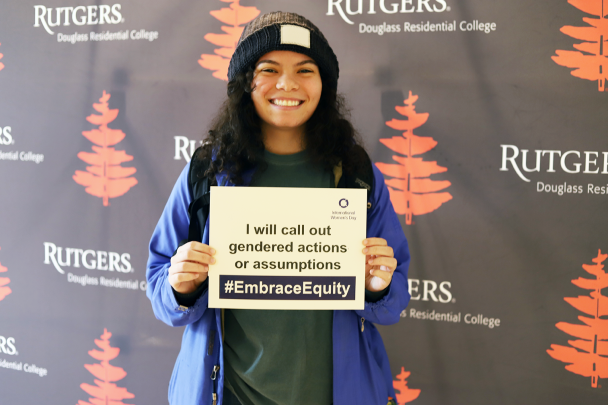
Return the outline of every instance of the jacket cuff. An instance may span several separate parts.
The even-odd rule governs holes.
[[[366,288],[365,293],[365,301],[370,303],[374,303],[377,302],[387,295],[390,289],[390,284],[383,290],[378,292],[374,292],[368,291]]]
[[[198,299],[208,290],[208,277],[204,282],[199,285],[196,290],[190,293],[184,294],[178,292],[172,288],[173,293],[178,304],[185,307],[189,307],[193,306]]]

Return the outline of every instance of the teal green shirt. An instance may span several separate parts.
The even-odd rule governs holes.
[[[289,310],[256,310],[226,309],[224,315],[225,344],[224,349],[225,377],[229,387],[244,405],[332,405],[333,386],[332,337],[333,311]],[[332,188],[333,174],[310,163],[305,151],[290,155],[276,155],[265,151],[265,159],[268,165],[265,171],[258,170],[250,186],[265,187],[305,187]]]

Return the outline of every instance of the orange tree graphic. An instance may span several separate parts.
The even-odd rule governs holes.
[[[566,297],[565,301],[575,308],[591,317],[581,316],[577,317],[585,325],[562,322],[556,324],[557,328],[579,339],[567,341],[570,346],[565,346],[553,344],[547,353],[555,359],[569,364],[564,367],[569,371],[587,377],[591,377],[591,387],[598,388],[598,378],[608,378],[608,319],[601,319],[602,316],[608,316],[608,297],[602,295],[602,289],[608,287],[608,275],[604,270],[603,262],[608,258],[608,254],[603,254],[598,249],[598,255],[593,259],[594,265],[582,264],[583,269],[596,278],[592,279],[579,277],[571,282],[577,286],[590,291],[590,296]]]
[[[429,179],[429,175],[448,171],[433,161],[425,161],[420,157],[414,157],[427,152],[435,147],[437,143],[433,138],[416,136],[412,131],[421,126],[428,120],[429,113],[416,113],[414,103],[419,99],[410,90],[408,99],[404,100],[404,106],[396,106],[395,110],[400,114],[408,118],[405,120],[392,119],[385,124],[393,129],[403,131],[402,136],[396,136],[379,140],[391,150],[405,156],[393,155],[393,159],[398,164],[390,164],[378,162],[376,165],[382,173],[393,178],[386,181],[390,193],[390,197],[395,210],[400,215],[405,215],[405,224],[412,225],[412,216],[426,214],[435,210],[453,197],[447,192],[437,192],[451,186],[449,181],[434,181]]]
[[[210,14],[218,20],[227,25],[221,27],[223,34],[208,33],[203,38],[211,43],[221,47],[214,50],[215,55],[206,54],[202,54],[198,62],[204,68],[214,71],[213,76],[222,80],[228,80],[227,75],[230,59],[235,50],[238,41],[244,29],[243,25],[249,22],[258,16],[260,12],[256,7],[245,7],[240,5],[238,0],[220,0],[231,5],[227,8],[222,8],[218,10],[211,11]]]
[[[560,29],[562,33],[585,42],[572,45],[580,51],[557,50],[556,55],[552,57],[553,61],[562,66],[575,69],[570,72],[573,76],[589,80],[598,80],[598,91],[605,91],[605,81],[608,77],[608,61],[605,48],[608,40],[608,19],[605,18],[608,13],[608,0],[567,0],[570,4],[586,13],[593,15],[600,18],[583,17],[583,21],[589,25],[583,27],[565,26]]]
[[[120,130],[108,128],[107,124],[115,120],[119,112],[119,109],[109,109],[108,102],[110,95],[104,91],[99,103],[94,103],[92,107],[102,115],[93,114],[85,118],[91,123],[100,127],[89,131],[83,131],[82,135],[95,144],[92,148],[95,153],[83,152],[78,153],[78,158],[91,165],[86,168],[86,172],[77,170],[73,176],[75,182],[86,187],[85,191],[90,194],[103,199],[103,206],[109,206],[109,198],[121,197],[132,187],[138,183],[135,177],[128,177],[136,172],[136,168],[127,168],[120,166],[123,162],[130,161],[134,158],[123,151],[116,151],[112,146],[123,140],[126,135]]]
[[[12,292],[11,288],[7,286],[10,282],[10,279],[6,277],[0,277],[0,301],[1,301]],[[3,266],[0,262],[0,273],[7,272],[7,267]]]
[[[1,62],[0,63],[0,72],[4,67],[5,65]],[[3,55],[4,54],[0,53],[0,59],[2,59]]]
[[[393,381],[393,386],[395,390],[399,391],[399,393],[396,393],[396,401],[398,405],[402,405],[406,403],[414,401],[420,395],[421,389],[412,389],[408,387],[406,379],[411,375],[411,372],[406,372],[402,366],[401,373],[396,376],[397,379]]]
[[[95,339],[95,343],[101,350],[92,349],[87,353],[96,360],[101,362],[97,364],[85,364],[84,367],[97,378],[94,381],[96,385],[91,385],[84,383],[79,386],[87,393],[93,397],[88,399],[90,402],[79,400],[77,405],[127,405],[122,402],[123,399],[134,398],[134,394],[128,392],[126,388],[118,387],[114,382],[123,379],[127,374],[122,368],[110,365],[109,361],[115,359],[118,355],[121,349],[112,347],[111,348],[109,340],[112,334],[104,328],[104,332],[101,336],[101,339]]]

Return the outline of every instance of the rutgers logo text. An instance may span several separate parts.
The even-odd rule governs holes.
[[[385,14],[406,13],[442,12],[447,11],[451,11],[445,0],[408,0],[394,1],[378,0],[378,7],[379,11]],[[336,10],[343,20],[349,24],[354,24],[345,14],[353,15],[362,14],[376,14],[376,0],[340,0],[328,0],[328,11],[326,15],[335,15]]]
[[[126,253],[121,254],[114,252],[99,251],[88,249],[64,248],[56,246],[54,243],[44,242],[45,255],[44,264],[52,264],[59,273],[66,274],[61,266],[66,266],[78,268],[82,266],[90,270],[115,271],[125,273],[134,272],[130,262],[130,254]]]
[[[189,162],[197,147],[197,143],[202,146],[203,140],[191,140],[184,136],[174,136],[175,144],[175,151],[174,160],[180,160],[183,158],[187,162]]]
[[[6,126],[4,127],[0,127],[0,145],[11,145],[15,143],[15,142],[11,134],[11,128],[10,126]]]
[[[49,28],[58,26],[63,22],[64,27],[73,24],[78,26],[89,25],[116,24],[124,22],[121,12],[121,4],[115,4],[113,5],[96,5],[69,7],[60,7],[54,8],[41,5],[35,5],[35,20],[34,27],[39,27],[42,25],[47,32],[51,35],[55,33]]]
[[[18,354],[17,350],[15,346],[15,338],[11,337],[5,338],[6,337],[0,335],[0,353],[2,353],[8,355],[16,355]]]
[[[573,174],[579,173],[590,174],[608,174],[608,152],[588,151],[583,152],[572,150],[563,152],[558,150],[533,150],[533,159],[534,163],[532,167],[528,167],[528,154],[529,150],[525,149],[520,150],[516,145],[500,145],[502,149],[502,163],[499,171],[509,171],[508,163],[512,167],[521,179],[527,182],[531,181],[522,172],[540,172],[543,170],[548,173],[555,172],[557,168],[566,173]]]
[[[413,279],[409,278],[408,281],[409,292],[412,300],[418,300],[427,301],[431,300],[434,302],[447,303],[454,302],[452,294],[450,290],[451,286],[451,282],[445,281],[438,283],[432,280],[423,280]]]

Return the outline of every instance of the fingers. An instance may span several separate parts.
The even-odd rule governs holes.
[[[170,266],[169,270],[168,281],[175,290],[182,293],[188,293],[193,291],[199,285],[207,279],[209,267],[208,265],[203,265],[195,263],[186,262],[182,262],[174,265]]]
[[[391,272],[395,270],[397,266],[397,261],[394,257],[390,257],[379,256],[374,258],[369,258],[366,263],[368,265],[375,266],[373,267],[378,268],[378,266],[383,266],[387,267],[387,271],[391,271]]]
[[[184,273],[207,273],[209,270],[209,265],[190,262],[178,262],[180,263],[172,264],[169,268],[169,274]]]
[[[174,290],[180,293],[186,294],[195,291],[200,284],[205,281],[207,277],[207,273],[178,273],[172,274],[168,277],[168,281]]]
[[[207,279],[209,269],[209,265],[190,262],[179,262],[170,266],[168,270],[168,281],[175,290],[181,293],[188,293],[194,291],[198,285],[199,285]]]
[[[178,248],[177,252],[193,251],[205,254],[213,255],[217,252],[215,249],[205,244],[196,241],[192,241],[183,245]]]
[[[191,273],[177,273],[175,274],[171,274],[169,277],[169,281],[172,286],[178,286],[182,283],[195,280],[199,278],[201,274]]]
[[[171,257],[171,263],[172,265],[183,262],[188,262],[202,264],[207,265],[214,264],[216,260],[211,255],[192,250],[186,250],[182,251],[178,251],[175,256]]]
[[[367,255],[383,256],[392,257],[394,256],[394,252],[391,246],[371,246],[363,249],[363,253]]]
[[[394,257],[394,252],[387,242],[384,238],[368,238],[363,241],[364,248],[362,253],[366,254],[366,288],[374,291],[385,288],[391,283],[392,277],[397,265],[397,261]],[[378,279],[379,284],[373,281]]]
[[[211,257],[217,252],[215,250],[207,245],[197,242],[189,242],[178,249],[176,253],[171,259],[171,264],[173,265],[182,262],[190,262],[208,265],[215,263],[215,258]]]
[[[373,238],[367,238],[363,240],[363,244],[367,246],[377,246],[375,245],[382,246],[387,246],[387,241],[383,238],[371,237]]]
[[[370,274],[375,277],[377,277],[381,279],[386,282],[386,285],[390,284],[390,283],[392,279],[392,273],[394,272],[389,271],[385,271],[378,269],[372,269],[371,271],[370,269]]]
[[[186,249],[190,249],[196,251],[213,255],[216,253],[215,249],[205,244],[196,241],[192,241],[187,243],[180,248],[182,248],[186,247]]]
[[[363,249],[363,253],[367,255],[383,256],[394,257],[394,252],[392,247],[388,246],[387,241],[382,238],[368,238],[363,241],[363,243],[366,247]]]
[[[192,291],[205,280],[206,280],[210,265],[215,263],[216,259],[212,256],[217,252],[212,247],[202,243],[193,241],[182,245],[171,259],[171,265],[168,270],[168,281],[175,290],[182,293],[187,293]]]

